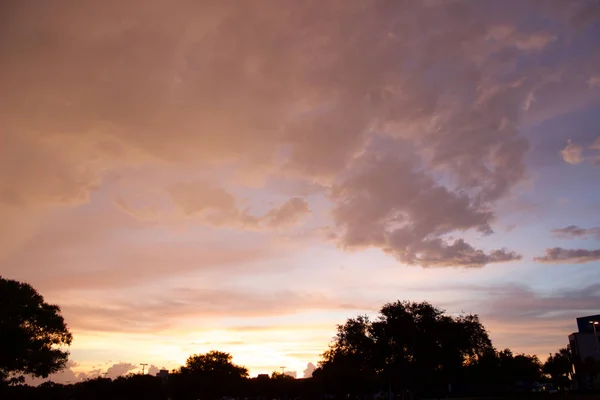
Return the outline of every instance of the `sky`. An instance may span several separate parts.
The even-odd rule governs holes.
[[[358,314],[375,315],[383,304],[397,300],[428,301],[452,314],[477,313],[497,348],[546,356],[567,344],[567,335],[576,330],[575,318],[600,312],[600,1],[327,0],[179,1],[156,0],[50,1],[8,0],[0,4],[0,243],[0,275],[32,284],[49,302],[58,304],[74,337],[69,368],[55,379],[74,380],[105,373],[113,377],[139,369],[142,362],[156,368],[178,368],[189,355],[214,349],[228,352],[253,375],[285,369],[302,377],[316,365],[335,333],[336,325]]]

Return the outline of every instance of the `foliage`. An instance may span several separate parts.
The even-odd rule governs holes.
[[[552,382],[559,388],[564,388],[568,386],[572,378],[573,372],[573,362],[570,351],[567,348],[563,348],[554,354],[549,356],[543,366],[543,372],[551,377]]]
[[[44,377],[65,367],[69,353],[59,347],[71,345],[72,337],[61,315],[59,306],[46,303],[43,298],[33,287],[28,284],[0,277],[0,380],[5,380],[16,374],[25,374]]]
[[[231,378],[235,379],[246,378],[248,375],[248,370],[244,367],[238,366],[232,363],[232,356],[228,353],[213,350],[205,354],[196,354],[187,358],[186,365],[180,369],[184,373],[189,373],[199,375],[206,375],[213,379],[218,379]]]
[[[298,398],[369,398],[378,393],[390,391],[399,396],[403,392],[412,392],[415,398],[447,395],[448,384],[452,384],[453,395],[503,395],[510,391],[526,390],[534,382],[542,382],[542,372],[552,377],[556,385],[572,373],[570,354],[565,348],[550,356],[543,366],[536,356],[512,353],[509,349],[498,351],[494,349],[486,331],[476,315],[451,316],[428,303],[397,302],[385,304],[377,317],[357,316],[338,326],[335,338],[325,353],[312,378],[298,379],[276,372],[249,380],[247,368],[234,364],[230,353],[215,351],[190,356],[184,366],[170,374],[167,380],[145,375],[133,374],[113,380],[99,378],[65,386],[48,382],[34,389],[26,386],[0,387],[0,398],[27,399],[65,398],[76,399],[127,399],[131,398],[187,400],[198,399],[206,400],[221,399],[228,397],[269,399]],[[587,359],[581,369],[592,381],[599,372],[599,364]]]
[[[240,392],[243,387],[244,381],[248,376],[248,370],[244,367],[236,365],[232,362],[232,356],[228,353],[213,350],[205,354],[196,354],[191,356],[187,359],[186,364],[175,374],[171,377],[172,391],[180,398],[198,398],[201,394],[211,398],[220,397],[226,395],[230,396]]]
[[[292,376],[274,371],[275,372],[272,372],[270,379],[275,380],[279,380],[283,381],[288,380],[292,380],[296,379]]]
[[[383,306],[377,319],[373,323],[365,316],[348,319],[344,325],[338,326],[337,334],[328,351],[323,354],[320,370],[315,372],[317,378],[329,381],[332,387],[341,387],[355,394],[361,394],[372,391],[375,387],[390,388],[395,391],[413,390],[422,392],[427,387],[446,385],[457,377],[464,364],[472,363],[493,349],[487,333],[475,315],[452,317],[428,303],[415,303],[398,301]]]

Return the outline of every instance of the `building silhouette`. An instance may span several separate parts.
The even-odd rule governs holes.
[[[593,372],[596,368],[592,366],[600,364],[600,314],[577,318],[578,331],[569,335],[569,348],[573,358],[578,384],[581,388],[592,388],[592,384],[596,389],[600,389],[600,381],[594,379]]]

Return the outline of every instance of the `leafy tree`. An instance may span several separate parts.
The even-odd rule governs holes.
[[[475,360],[492,349],[491,341],[476,315],[453,317],[446,315],[443,310],[437,308],[426,302],[419,303],[399,301],[384,305],[379,318],[373,325],[373,335],[378,351],[377,362],[378,368],[395,390],[432,391],[446,390],[448,384],[456,380],[460,370],[465,363]]]
[[[573,373],[573,365],[570,352],[567,348],[563,348],[553,355],[551,353],[550,355],[544,364],[542,369],[545,374],[549,375],[556,386],[560,388],[564,388],[568,385]]]
[[[368,316],[359,316],[348,319],[344,325],[338,325],[336,337],[330,347],[322,356],[319,369],[313,373],[313,377],[325,387],[337,394],[365,394],[371,392],[377,383],[377,373],[374,362],[375,351],[373,338],[371,334],[372,326]]]
[[[232,395],[239,391],[248,375],[248,370],[244,367],[236,365],[232,362],[232,356],[228,353],[213,350],[205,354],[198,354],[188,357],[185,365],[180,370],[171,380],[174,390],[177,394],[176,398],[196,398],[200,397],[212,399],[224,395]]]
[[[292,376],[282,373],[275,371],[273,371],[271,375],[270,379],[274,380],[287,381],[292,381],[296,379]]]
[[[69,353],[60,347],[70,345],[72,341],[72,335],[69,331],[60,312],[59,306],[46,303],[43,298],[33,287],[28,284],[0,277],[0,381],[5,380],[16,374],[26,374],[38,377],[45,377],[65,367]]]
[[[503,383],[508,384],[512,384],[520,382],[525,383],[531,383],[542,380],[542,365],[538,357],[534,355],[520,354],[514,355],[508,348],[498,353],[500,361],[499,369],[499,376]]]
[[[443,310],[437,308],[426,302],[416,303],[398,301],[383,306],[377,319],[373,322],[362,316],[347,320],[346,324],[338,326],[338,332],[328,351],[324,352],[319,371],[315,371],[315,379],[339,384],[350,393],[359,394],[369,392],[378,385],[380,389],[392,390],[396,392],[408,390],[429,390],[435,387],[447,389],[447,384],[457,379],[464,364],[475,361],[493,349],[487,333],[475,315],[452,317],[444,314]]]
[[[201,374],[209,376],[212,378],[229,378],[240,379],[248,376],[248,370],[244,367],[233,364],[232,357],[229,353],[212,350],[205,354],[195,355],[188,357],[186,364],[182,369],[183,372],[188,372],[194,374]]]

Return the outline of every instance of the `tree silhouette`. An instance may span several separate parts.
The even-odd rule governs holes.
[[[360,316],[348,319],[344,325],[338,325],[336,337],[330,347],[323,355],[323,359],[320,364],[320,368],[313,373],[314,378],[336,394],[340,395],[345,393],[364,394],[372,391],[377,381],[377,375],[374,360],[375,354],[374,343],[371,333],[372,325],[367,316]]]
[[[248,370],[244,367],[233,364],[231,354],[214,350],[204,354],[198,354],[188,357],[186,364],[171,379],[174,388],[174,392],[178,394],[177,398],[202,398],[213,399],[225,395],[233,395],[240,391],[248,374]]]
[[[319,370],[313,375],[317,380],[328,381],[330,387],[342,387],[347,393],[362,394],[372,392],[375,387],[396,392],[447,390],[448,384],[456,380],[464,364],[474,361],[493,350],[488,334],[475,315],[453,317],[445,315],[443,311],[426,302],[416,303],[398,301],[383,306],[377,319],[373,323],[365,316],[348,319],[344,325],[338,326],[337,334],[328,351],[325,352]]]
[[[497,358],[496,365],[495,379],[498,384],[503,387],[509,387],[513,390],[525,390],[531,383],[542,381],[542,365],[537,356],[524,354],[514,354],[510,349],[505,349],[496,353],[495,357]]]
[[[182,371],[194,374],[208,375],[212,378],[244,378],[248,376],[248,370],[244,367],[238,366],[232,363],[232,357],[229,353],[212,350],[205,354],[195,355],[188,357],[186,364],[182,369]]]
[[[46,303],[43,298],[33,287],[28,284],[0,277],[0,380],[5,380],[17,374],[26,374],[38,377],[45,377],[65,367],[69,353],[59,347],[71,345],[72,337],[61,315],[59,306]]]
[[[544,364],[542,369],[545,374],[549,375],[556,386],[563,389],[567,387],[572,377],[573,370],[573,366],[570,351],[566,348],[562,348],[553,355],[551,354]]]
[[[418,303],[398,301],[384,305],[379,318],[373,325],[373,336],[376,343],[378,355],[376,362],[394,391],[446,391],[449,384],[456,379],[461,368],[467,361],[476,359],[492,349],[491,342],[485,330],[475,315],[452,317],[445,315],[444,311],[426,302]]]

